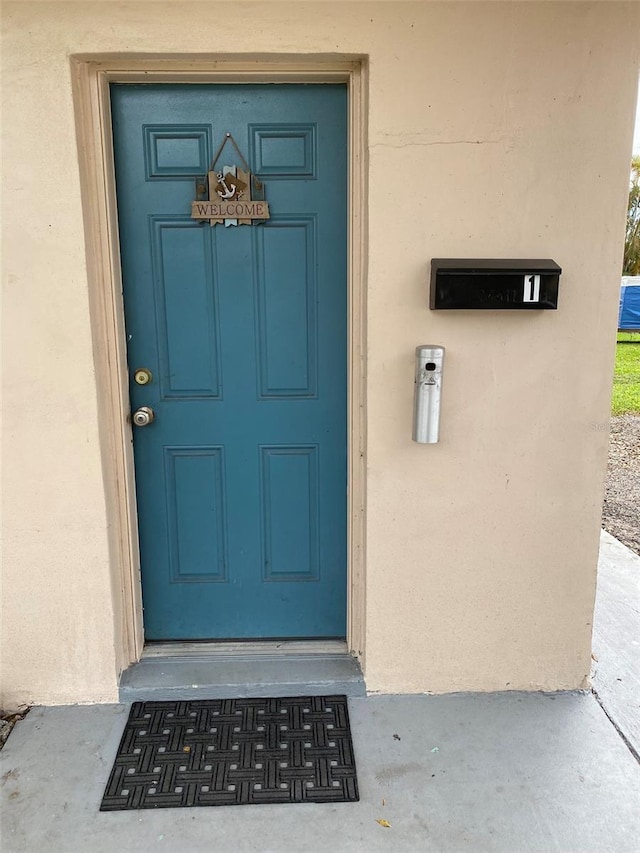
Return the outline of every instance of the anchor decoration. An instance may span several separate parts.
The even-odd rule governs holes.
[[[265,199],[264,185],[256,176],[252,174],[231,133],[226,133],[225,137],[214,157],[206,177],[196,179],[196,200],[192,201],[191,219],[208,220],[211,226],[224,223],[225,227],[248,224],[258,224],[270,218],[269,207]],[[230,140],[238,153],[243,169],[233,165],[216,170],[216,166],[225,145]]]

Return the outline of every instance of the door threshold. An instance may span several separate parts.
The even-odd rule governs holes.
[[[328,695],[366,696],[366,690],[360,663],[348,651],[343,641],[269,641],[245,643],[159,643],[146,646],[141,660],[128,668],[121,675],[119,693],[121,702],[148,701]]]
[[[348,654],[348,649],[345,640],[270,640],[266,641],[190,641],[154,642],[145,644],[141,658],[144,659],[181,657],[265,655],[317,654],[321,655],[336,654]]]

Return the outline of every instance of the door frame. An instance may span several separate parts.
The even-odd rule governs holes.
[[[348,90],[348,361],[347,648],[365,666],[366,383],[367,164],[367,61],[365,56],[298,55],[165,55],[79,54],[70,57],[83,212],[90,316],[91,320],[110,561],[118,673],[142,657],[144,637],[136,500],[123,301],[109,87],[110,83],[346,83]]]

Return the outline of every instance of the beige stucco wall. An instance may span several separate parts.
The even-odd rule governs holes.
[[[232,3],[4,3],[4,321],[5,427],[2,645],[4,704],[114,700],[116,696],[121,632],[116,576],[110,566],[81,204],[68,55],[91,52],[211,53],[230,46],[234,52],[361,53],[370,56],[369,176],[366,676],[369,690],[434,691],[577,688],[587,677],[624,217],[639,48],[640,6],[635,3]],[[559,311],[533,313],[430,313],[426,307],[429,260],[445,257],[551,257],[563,266]],[[414,347],[423,342],[447,346],[441,444],[421,447],[410,442]]]

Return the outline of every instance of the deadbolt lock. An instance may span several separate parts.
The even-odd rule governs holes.
[[[134,373],[134,380],[137,384],[142,385],[147,385],[151,383],[153,378],[151,371],[145,368],[137,368]]]

